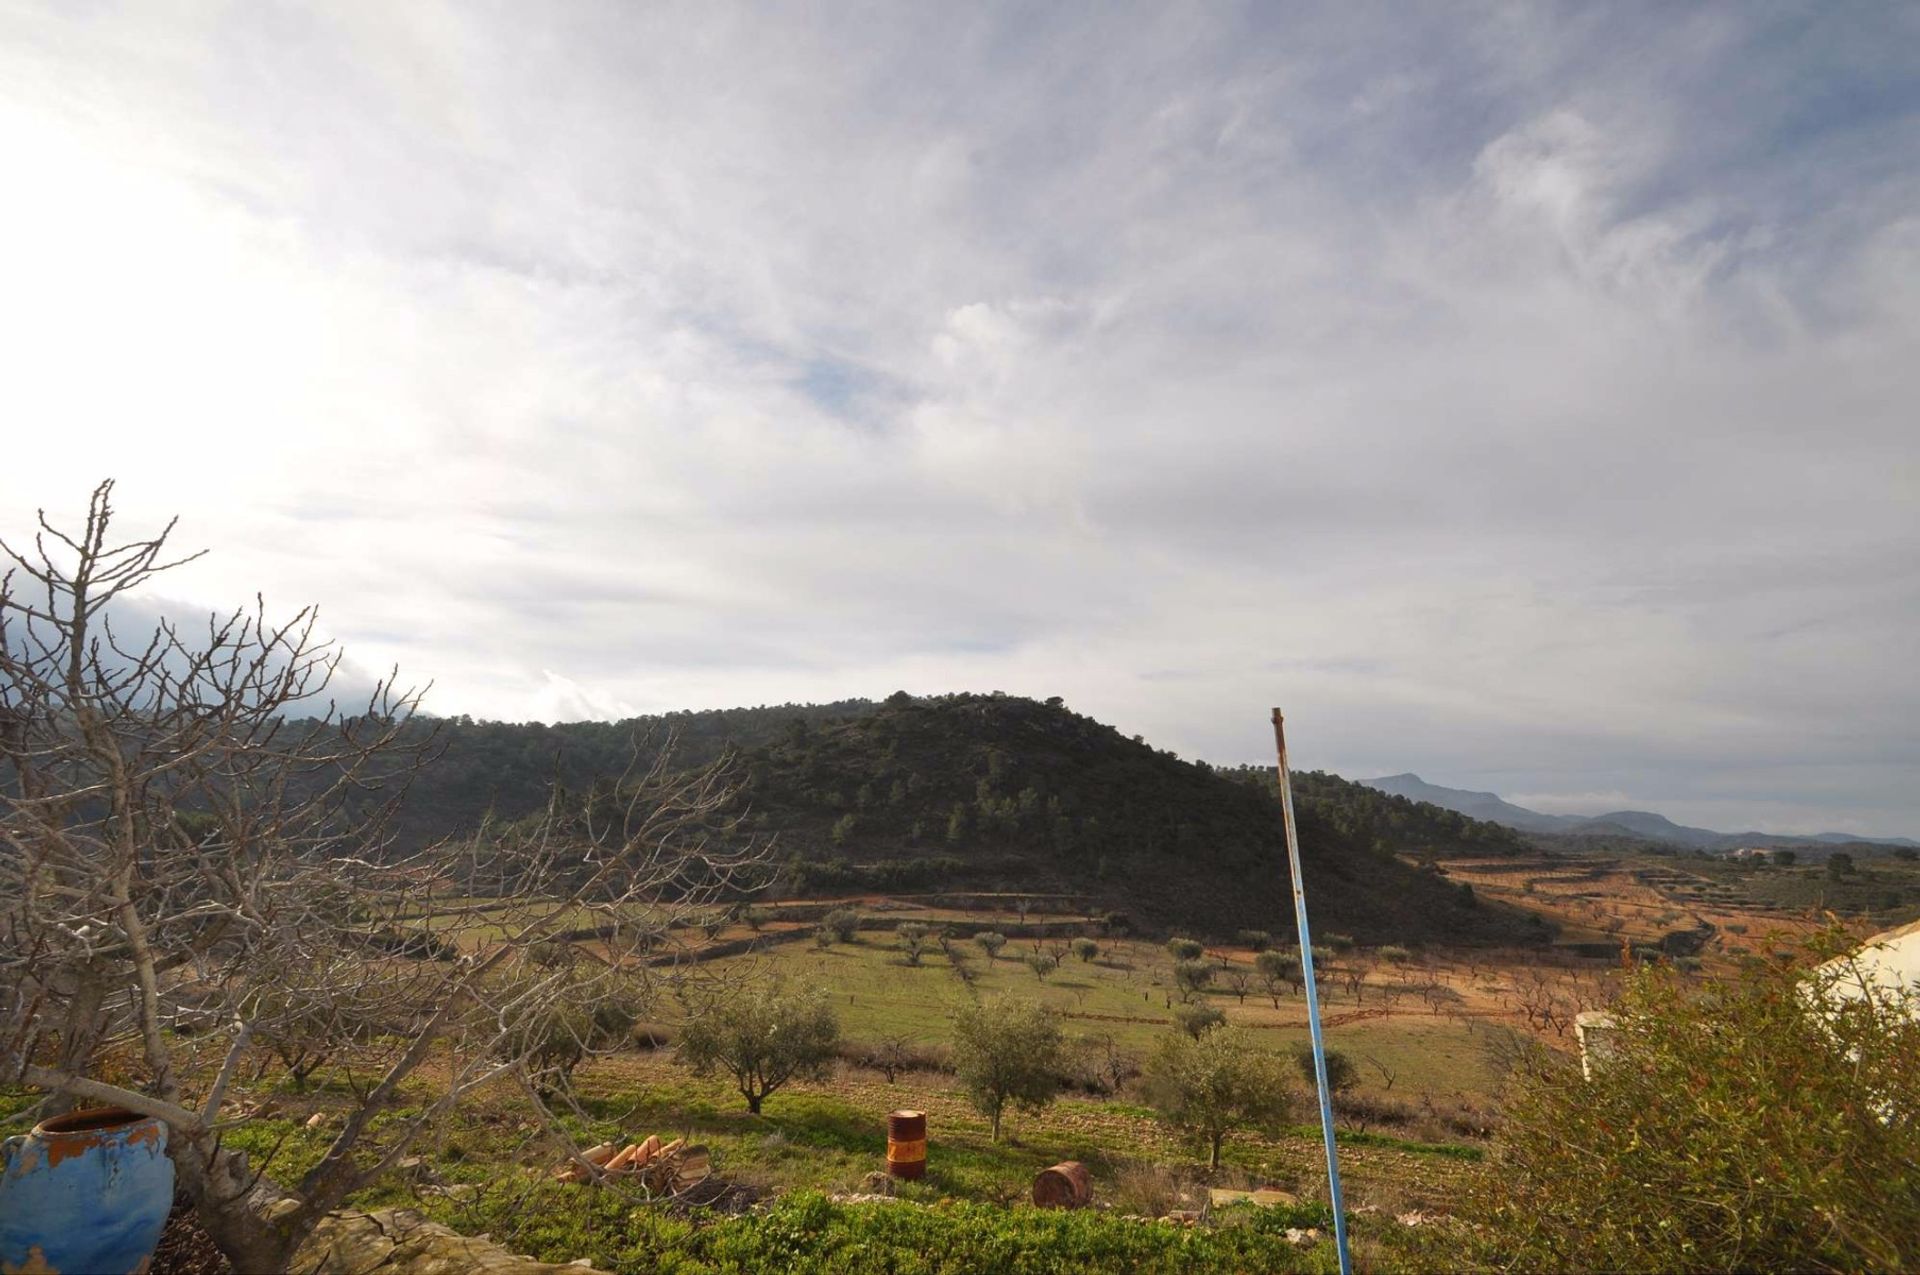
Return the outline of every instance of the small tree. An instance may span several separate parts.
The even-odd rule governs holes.
[[[1006,945],[1007,940],[1005,935],[994,931],[985,931],[975,935],[975,941],[989,956],[990,960],[997,960],[999,952]]]
[[[1043,953],[1032,953],[1025,958],[1025,963],[1039,981],[1045,982],[1058,968],[1058,959],[1051,954]]]
[[[1264,990],[1271,999],[1275,1008],[1279,1008],[1282,989],[1289,983],[1297,983],[1299,975],[1299,964],[1296,956],[1290,952],[1278,950],[1267,950],[1258,954],[1255,961],[1255,969]]]
[[[1358,1082],[1359,1076],[1357,1067],[1347,1055],[1336,1049],[1325,1049],[1324,1056],[1329,1090],[1335,1095],[1346,1092]],[[1317,1091],[1318,1084],[1312,1050],[1309,1045],[1301,1045],[1294,1051],[1294,1060],[1298,1071],[1308,1085]]]
[[[1073,939],[1072,948],[1075,955],[1084,962],[1091,963],[1099,954],[1099,946],[1093,939],[1085,937]]]
[[[1793,865],[1797,857],[1796,852],[1782,849],[1770,852],[1770,859],[1773,865],[1784,867]]]
[[[843,943],[851,943],[855,941],[862,916],[857,910],[850,908],[838,908],[828,912],[823,921],[824,925],[831,931],[837,940]]]
[[[953,1066],[972,1104],[990,1123],[992,1141],[999,1141],[1003,1116],[1009,1105],[1035,1111],[1051,1103],[1060,1089],[1065,1049],[1057,1015],[1035,1002],[1010,999],[993,999],[964,1007],[954,1017]]]
[[[1192,1038],[1175,1034],[1162,1038],[1151,1055],[1143,1077],[1143,1092],[1163,1121],[1208,1150],[1210,1168],[1217,1168],[1224,1139],[1237,1130],[1277,1133],[1288,1123],[1294,1108],[1294,1092],[1281,1059],[1256,1047],[1243,1029],[1227,1028]]]
[[[1826,863],[1826,870],[1829,877],[1836,879],[1840,879],[1852,874],[1855,870],[1855,862],[1852,855],[1846,852],[1835,852],[1828,859]]]
[[[1243,1004],[1253,984],[1253,972],[1244,966],[1230,965],[1223,970],[1222,977],[1228,988],[1236,997],[1238,1003]]]
[[[1196,960],[1183,960],[1175,964],[1174,971],[1175,983],[1183,998],[1190,998],[1201,993],[1211,984],[1215,968],[1207,962]]]
[[[1176,962],[1198,961],[1205,955],[1205,949],[1199,941],[1188,938],[1176,937],[1168,941],[1167,951]]]
[[[1174,1011],[1175,1023],[1179,1030],[1196,1039],[1208,1032],[1225,1024],[1225,1015],[1219,1008],[1210,1004],[1202,1003],[1178,1006]]]
[[[895,928],[908,965],[919,966],[924,948],[930,933],[929,926],[916,922],[903,922]]]
[[[703,1005],[682,1030],[677,1055],[698,1074],[707,1075],[719,1070],[731,1076],[752,1113],[759,1114],[764,1099],[796,1076],[824,1076],[839,1038],[839,1024],[822,991],[801,992],[771,984],[727,993]]]
[[[1256,954],[1266,951],[1272,946],[1272,936],[1269,931],[1254,929],[1240,930],[1237,936],[1240,942]]]
[[[836,934],[830,927],[823,925],[816,928],[813,932],[813,939],[817,948],[824,950],[830,949],[834,945],[836,938]]]

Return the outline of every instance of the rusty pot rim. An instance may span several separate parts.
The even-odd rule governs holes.
[[[32,1130],[34,1136],[42,1138],[71,1138],[92,1137],[150,1122],[159,1123],[158,1118],[123,1107],[108,1105],[74,1110],[39,1122]]]

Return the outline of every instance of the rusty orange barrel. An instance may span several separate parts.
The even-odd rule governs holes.
[[[920,1179],[924,1177],[926,1166],[926,1116],[922,1111],[898,1110],[887,1115],[887,1171],[890,1176],[902,1179]]]
[[[1036,1176],[1032,1190],[1032,1201],[1037,1207],[1078,1208],[1087,1206],[1091,1200],[1090,1174],[1083,1163],[1069,1160],[1043,1170]]]

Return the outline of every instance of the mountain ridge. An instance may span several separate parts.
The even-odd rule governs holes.
[[[1727,849],[1750,846],[1763,848],[1865,846],[1920,848],[1920,841],[1902,837],[1873,837],[1831,832],[1804,835],[1772,834],[1751,831],[1728,833],[1680,824],[1654,811],[1620,809],[1593,815],[1553,815],[1516,805],[1492,792],[1452,788],[1430,783],[1411,771],[1355,781],[1365,786],[1529,832],[1577,836],[1625,835],[1700,849]]]

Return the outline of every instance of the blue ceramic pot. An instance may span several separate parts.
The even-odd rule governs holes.
[[[119,1108],[92,1108],[43,1121],[30,1134],[6,1139],[4,1146],[4,1173],[0,1175],[0,1270],[93,1275],[134,1275],[145,1271],[165,1225],[173,1197],[174,1169],[166,1153],[166,1128],[161,1121]]]

